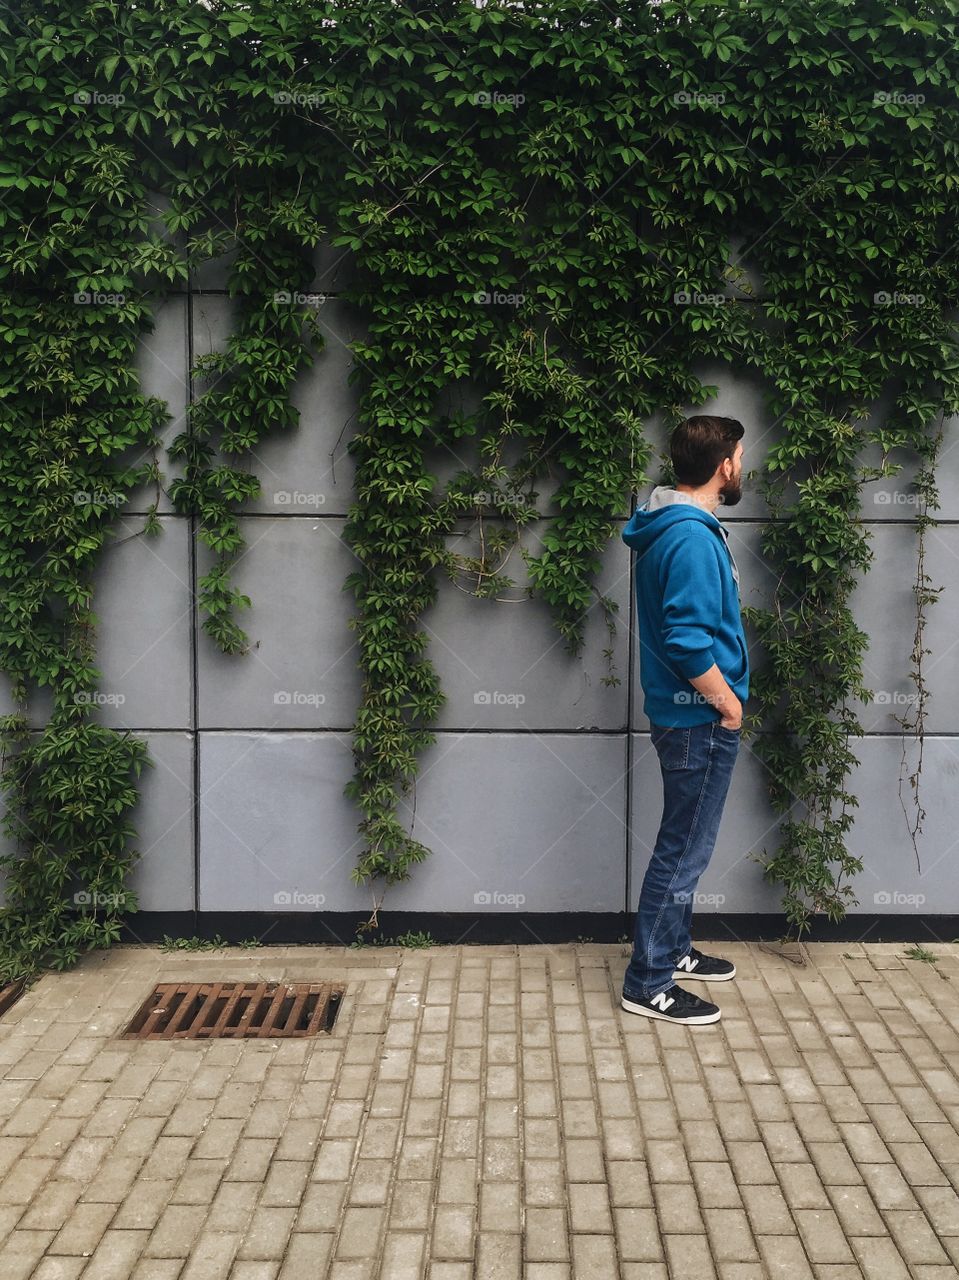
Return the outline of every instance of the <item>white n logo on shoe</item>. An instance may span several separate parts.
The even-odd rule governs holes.
[[[675,999],[669,996],[666,992],[662,992],[651,998],[650,1004],[657,1007],[664,1012],[675,1002]]]
[[[697,964],[691,954],[684,957],[678,961],[676,967],[691,973]]]

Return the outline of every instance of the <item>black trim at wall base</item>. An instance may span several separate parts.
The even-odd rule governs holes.
[[[634,916],[621,913],[537,913],[491,912],[474,915],[463,913],[380,911],[378,930],[364,936],[380,942],[410,933],[425,933],[442,944],[523,944],[579,942],[613,943],[632,936]],[[158,942],[165,936],[211,940],[218,936],[231,945],[257,938],[264,945],[287,944],[350,944],[358,938],[358,929],[368,918],[363,912],[277,912],[139,912],[125,917],[121,938],[123,942]],[[926,944],[959,940],[959,916],[925,914],[903,915],[855,914],[836,924],[817,916],[810,932],[804,934],[802,941],[916,942]],[[787,936],[786,918],[780,914],[704,913],[693,916],[693,935],[696,942],[775,941]]]

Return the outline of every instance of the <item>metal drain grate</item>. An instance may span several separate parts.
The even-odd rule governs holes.
[[[158,984],[137,1011],[120,1038],[145,1040],[172,1039],[303,1037],[331,1031],[346,986],[332,983],[289,983],[211,982]]]
[[[21,997],[27,985],[25,979],[17,979],[0,986],[0,1017]]]

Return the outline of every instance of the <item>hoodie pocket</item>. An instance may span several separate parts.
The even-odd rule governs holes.
[[[748,667],[748,651],[741,634],[737,634],[737,640],[742,662],[741,670],[744,675]]]

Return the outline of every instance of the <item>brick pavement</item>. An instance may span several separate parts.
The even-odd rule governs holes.
[[[724,1012],[720,1024],[692,1030],[634,1018],[617,1006],[626,950],[621,946],[440,947],[422,951],[305,947],[166,954],[154,948],[123,946],[87,957],[70,974],[46,976],[0,1020],[0,1269],[3,1280],[570,1280],[760,1280],[944,1279],[959,1276],[959,946],[935,944],[936,965],[905,959],[900,945],[812,945],[804,968],[745,944],[709,948],[736,960],[738,980],[712,989]],[[309,1041],[138,1043],[115,1038],[154,982],[186,979],[345,980],[349,985],[333,1035]]]

